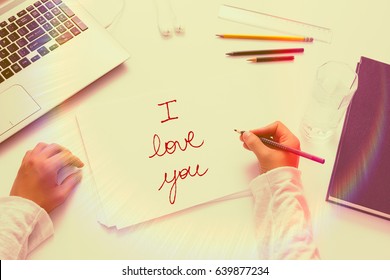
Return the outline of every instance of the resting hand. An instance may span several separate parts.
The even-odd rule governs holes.
[[[40,143],[32,150],[27,152],[23,160],[10,193],[11,196],[19,196],[33,201],[39,205],[49,213],[55,208],[64,202],[74,188],[81,180],[82,176],[80,170],[70,175],[59,185],[57,183],[58,172],[63,168],[69,166],[80,168],[84,166],[83,162],[79,158],[75,156],[68,150],[57,144],[50,144]]]

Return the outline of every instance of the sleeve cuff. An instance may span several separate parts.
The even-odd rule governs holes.
[[[302,187],[302,184],[300,182],[301,171],[294,167],[290,167],[286,166],[282,167],[276,168],[268,172],[261,174],[251,181],[249,186],[254,196],[261,188],[267,188],[272,189],[273,186],[276,186],[287,181],[300,181],[296,186]]]
[[[40,244],[54,233],[53,224],[50,217],[46,211],[33,201],[17,196],[10,196],[8,197],[0,198],[1,207],[7,216],[10,229],[16,231],[17,240],[21,243],[22,248],[20,254],[17,258],[23,258]]]

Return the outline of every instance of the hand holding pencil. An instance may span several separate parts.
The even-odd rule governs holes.
[[[298,168],[299,162],[300,143],[298,138],[281,122],[277,121],[267,126],[249,131],[242,132],[236,131],[241,134],[240,139],[243,143],[244,148],[253,152],[258,159],[260,172],[261,174],[279,167],[288,166]],[[264,144],[261,138],[263,137],[267,139],[271,139],[281,147],[287,147],[291,150],[298,151],[298,153],[289,152],[288,150],[277,148],[278,145],[273,149],[273,146]],[[306,153],[300,152],[303,154],[307,155]]]

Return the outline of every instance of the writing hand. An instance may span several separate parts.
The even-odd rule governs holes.
[[[300,143],[297,137],[281,122],[278,121],[264,127],[244,132],[240,137],[240,140],[244,142],[243,146],[255,154],[259,162],[260,174],[264,173],[278,167],[287,166],[298,167],[299,162],[299,158],[297,155],[275,148],[266,146],[259,138],[260,137],[269,138],[279,143],[292,148],[300,149]]]
[[[69,166],[80,168],[84,166],[83,162],[79,158],[75,156],[67,149],[57,144],[38,143],[33,150],[29,151],[25,154],[9,195],[15,196],[19,196],[33,201],[39,205],[49,213],[55,208],[63,203],[77,184],[81,181],[82,176],[80,170],[70,175],[59,185],[57,185],[57,176],[59,171],[63,168]]]

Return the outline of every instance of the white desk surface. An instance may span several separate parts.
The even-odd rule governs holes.
[[[131,59],[0,145],[0,195],[8,195],[24,153],[40,141],[61,143],[87,162],[75,120],[77,111],[119,98],[134,96],[163,89],[185,90],[189,88],[197,89],[200,98],[220,97],[225,106],[253,112],[253,119],[249,120],[246,128],[255,128],[277,120],[283,121],[301,140],[302,149],[327,158],[324,166],[302,159],[300,163],[305,191],[311,211],[315,238],[323,259],[390,259],[390,225],[388,221],[329,203],[325,199],[338,141],[337,137],[327,144],[315,145],[306,142],[299,131],[299,124],[305,109],[316,68],[327,60],[341,60],[355,66],[361,55],[390,63],[390,40],[384,29],[390,25],[388,13],[390,6],[388,0],[358,1],[327,1],[311,0],[205,1],[171,0],[186,29],[185,35],[163,39],[157,30],[156,11],[153,1],[135,1],[127,0],[123,13],[108,30],[131,53]],[[56,233],[30,255],[30,259],[257,259],[251,196],[199,207],[119,231],[101,226],[96,220],[97,202],[88,167],[85,167],[83,181],[65,203],[51,214]],[[265,33],[261,29],[219,19],[218,12],[221,4],[230,4],[332,28],[334,41],[330,44],[316,42],[312,44],[228,40],[216,39],[215,33]],[[227,58],[224,54],[229,51],[292,47],[305,47],[305,53],[291,63],[250,64],[241,58]],[[94,11],[98,13],[105,9],[102,5],[108,1],[99,1],[101,6]],[[88,4],[92,1],[83,0]]]

